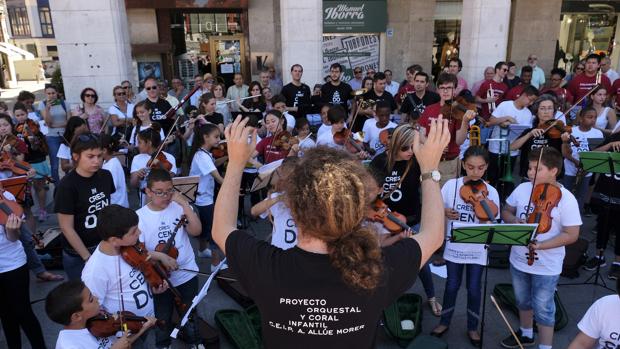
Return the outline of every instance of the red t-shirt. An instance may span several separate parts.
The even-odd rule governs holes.
[[[501,82],[497,82],[493,80],[485,80],[481,85],[476,95],[481,98],[486,99],[487,97],[487,91],[492,87],[494,95],[497,99],[494,104],[497,106],[504,100],[504,94],[508,91],[508,87],[505,83]],[[486,120],[490,119],[491,114],[488,103],[481,103],[481,111],[480,115]]]
[[[616,103],[618,105],[620,105],[620,79],[616,79],[613,84],[612,87],[612,91],[609,92],[610,94],[615,95]]]
[[[286,158],[290,152],[287,150],[279,149],[271,145],[273,141],[273,136],[270,136],[263,139],[256,145],[256,149],[263,158],[265,164],[266,164],[282,159]]]
[[[450,160],[458,156],[460,152],[460,147],[456,143],[456,132],[461,126],[461,120],[450,120],[449,124],[449,128],[451,137],[448,146],[448,151],[444,157],[449,160]],[[441,108],[440,103],[436,103],[426,107],[424,111],[420,117],[418,123],[425,128],[428,135],[430,128],[430,118],[436,118],[440,114]]]
[[[413,85],[412,85],[407,82],[403,86],[399,88],[397,95],[395,98],[396,101],[399,105],[402,104],[408,93],[414,93],[415,89]]]
[[[517,99],[522,93],[526,85],[524,84],[520,84],[512,88],[505,94],[503,99],[504,101],[509,100],[513,101]]]
[[[596,83],[596,75],[589,77],[584,73],[575,76],[570,82],[567,88],[574,97],[575,101],[577,101],[589,91],[591,90]],[[601,85],[605,87],[609,94],[613,92],[609,78],[605,75],[601,73]]]
[[[551,91],[560,99],[564,98],[563,99],[567,102],[571,104],[574,102],[574,97],[570,91],[565,88],[560,87],[554,88],[546,87],[541,90],[541,94],[543,94],[549,91]]]

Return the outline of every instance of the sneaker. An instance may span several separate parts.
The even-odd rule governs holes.
[[[503,340],[501,342],[501,346],[505,348],[519,348],[519,345],[515,338],[511,334]],[[521,335],[521,331],[519,329],[516,333],[522,346],[525,347],[534,346],[535,342],[534,338],[532,338],[526,337]]]
[[[45,222],[47,218],[47,213],[44,209],[40,209],[38,215],[38,221],[41,222]]]
[[[197,344],[190,346],[190,349],[205,349],[205,346],[202,344]]]
[[[198,251],[197,255],[201,258],[211,258],[212,256],[212,251],[210,249],[206,248],[206,249],[202,251]]]
[[[620,276],[620,264],[613,263],[615,264],[612,264],[609,271],[608,276],[609,279],[617,280]]]
[[[603,257],[602,259],[597,257],[598,256],[593,256],[595,257],[592,257],[585,263],[583,267],[585,270],[592,271],[597,269],[597,266],[604,267],[606,266],[605,258]]]

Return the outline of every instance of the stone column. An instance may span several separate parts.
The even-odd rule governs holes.
[[[66,98],[69,103],[80,103],[79,94],[84,87],[91,87],[98,91],[100,105],[107,106],[113,103],[112,88],[123,80],[128,79],[132,81],[134,73],[132,69],[130,40],[124,0],[73,1],[69,0],[49,0],[54,23],[55,35],[58,45],[58,51]]]
[[[283,81],[285,85],[291,80],[289,72],[290,66],[294,64],[302,64],[304,71],[302,81],[312,87],[314,84],[322,81],[322,0],[316,0],[292,1],[284,0],[280,0],[281,41]]]
[[[460,74],[467,81],[470,86],[475,82],[483,78],[483,71],[486,66],[493,66],[498,62],[506,59],[511,6],[511,0],[495,0],[491,1],[481,0],[463,0],[462,20],[461,24],[460,57],[463,62],[463,68]]]

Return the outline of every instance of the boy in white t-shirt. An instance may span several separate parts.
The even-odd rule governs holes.
[[[328,119],[331,124],[331,132],[325,132],[318,136],[316,144],[318,146],[327,146],[333,148],[341,149],[345,149],[344,145],[337,144],[334,140],[334,135],[339,132],[346,128],[345,120],[346,118],[346,112],[342,106],[338,105],[334,105],[329,108],[328,115]],[[355,154],[361,159],[367,159],[369,156],[366,151],[362,151]],[[345,138],[345,142],[347,141]]]
[[[617,281],[617,293],[603,297],[590,306],[586,313],[577,325],[580,331],[567,349],[589,349],[594,348],[599,349],[616,348],[620,348],[620,332],[617,325],[620,324],[620,278]]]
[[[395,123],[390,121],[391,107],[386,101],[379,101],[376,105],[376,118],[373,118],[366,120],[363,126],[364,142],[365,147],[375,151],[373,157],[385,151],[385,145],[380,142],[380,135],[381,131],[391,128],[396,128],[397,126]]]
[[[526,223],[528,215],[535,210],[534,201],[538,198],[531,198],[533,185],[545,185],[557,187],[561,190],[561,198],[557,206],[551,210],[551,228],[546,232],[537,234],[528,246],[513,246],[510,255],[510,267],[517,305],[519,309],[520,329],[517,334],[524,347],[535,344],[533,333],[533,320],[536,319],[540,340],[539,349],[552,349],[555,315],[554,293],[561,272],[566,246],[576,241],[579,235],[579,228],[582,223],[577,202],[572,193],[557,183],[556,178],[561,171],[563,159],[560,153],[552,147],[544,147],[533,150],[528,156],[529,164],[527,175],[531,182],[526,182],[519,185],[506,200],[506,204],[502,211],[502,219],[507,223]],[[512,336],[509,336],[500,343],[504,348],[517,348],[518,344]],[[533,265],[528,265],[529,250],[535,251],[535,259]]]
[[[193,270],[198,271],[194,253],[188,235],[199,236],[202,230],[200,219],[180,193],[173,188],[172,177],[168,171],[161,169],[152,169],[147,178],[147,185],[145,192],[150,202],[136,212],[139,218],[138,226],[140,233],[139,240],[144,243],[147,250],[154,251],[158,244],[165,244],[172,238],[172,245],[178,250],[177,264],[181,270],[173,271],[169,277],[172,287],[176,288],[181,296],[181,301],[186,304],[191,304],[193,298],[198,292],[198,279],[196,274],[185,270]],[[171,345],[170,334],[173,328],[172,318],[174,303],[174,294],[169,290],[154,296],[155,314],[157,319],[165,321],[165,329],[156,329],[156,348],[164,348]],[[194,322],[190,321],[184,328],[185,339],[188,344],[196,345],[201,343],[201,339]],[[186,219],[187,225],[182,226]]]
[[[122,349],[127,348],[147,330],[155,324],[157,319],[153,317],[146,317],[146,321],[139,332],[134,334],[125,331],[120,339],[115,336],[105,337],[96,337],[90,333],[87,327],[88,320],[100,314],[100,305],[97,297],[93,295],[81,280],[73,280],[61,284],[54,288],[46,297],[45,309],[48,316],[51,320],[64,326],[63,330],[60,331],[56,342],[56,349],[89,349],[93,348],[104,349]]]

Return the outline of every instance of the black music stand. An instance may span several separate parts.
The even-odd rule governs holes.
[[[198,185],[200,177],[198,176],[188,176],[186,177],[173,177],[172,179],[173,185],[173,189],[178,192],[191,204],[195,203],[196,198],[197,194]]]
[[[589,152],[580,152],[579,156],[584,172],[588,172],[606,174],[615,174],[620,173],[620,153],[612,152],[605,152],[591,151]],[[594,285],[602,287],[610,291],[614,292],[617,290],[608,287],[600,273],[600,264],[598,264],[594,273],[583,282],[558,284],[558,286],[585,285]],[[603,258],[604,251],[600,251],[598,257]],[[608,205],[603,209],[609,210]]]
[[[465,243],[484,244],[486,250],[491,245],[527,246],[529,243],[537,228],[538,224],[468,224],[454,223],[451,236],[450,241],[456,243]],[[481,331],[480,336],[481,346],[483,349],[484,328],[485,322],[486,300],[488,277],[488,270],[489,258],[487,252],[487,259],[485,267],[482,311],[481,318]]]

